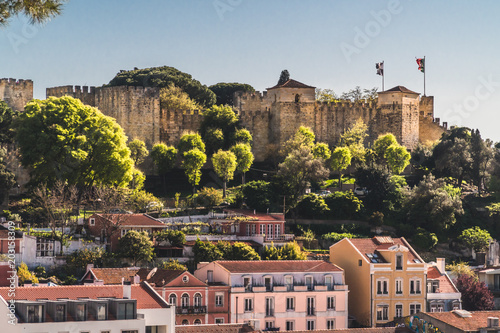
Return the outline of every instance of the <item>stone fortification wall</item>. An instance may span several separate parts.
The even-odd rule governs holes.
[[[177,145],[184,131],[198,131],[203,118],[201,110],[191,110],[187,111],[179,110],[169,110],[161,109],[160,130],[160,141],[170,145]]]
[[[67,95],[81,100],[84,104],[96,107],[105,115],[115,118],[130,139],[137,138],[144,141],[149,147],[160,141],[160,110],[159,89],[155,87],[137,87],[127,86],[105,87],[69,86],[46,88],[47,97],[51,96],[60,97]]]
[[[26,104],[33,99],[33,80],[24,80],[20,79],[18,80],[11,78],[2,78],[0,81],[0,99],[5,101],[14,111],[23,111]]]
[[[436,141],[440,139],[443,133],[444,133],[448,130],[446,121],[442,124],[444,125],[440,125],[440,118],[433,119],[435,120],[424,118],[420,118],[419,131],[419,138],[421,143],[430,143]]]

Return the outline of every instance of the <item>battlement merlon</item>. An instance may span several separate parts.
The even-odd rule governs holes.
[[[33,81],[29,79],[24,79],[6,78],[1,78],[0,81],[0,85],[15,85],[19,86],[20,85],[33,87]]]

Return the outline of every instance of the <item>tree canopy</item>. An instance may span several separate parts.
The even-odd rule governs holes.
[[[0,26],[4,26],[7,25],[9,20],[12,16],[21,15],[27,16],[31,24],[38,23],[43,23],[60,14],[62,10],[63,5],[66,0],[32,0],[28,1],[10,0],[4,0],[0,2]]]
[[[210,90],[215,93],[216,97],[216,105],[228,105],[233,106],[233,99],[234,93],[239,91],[248,92],[255,92],[255,90],[252,86],[248,84],[238,83],[224,83],[222,82],[209,86]]]
[[[14,131],[12,125],[13,120],[16,115],[16,113],[8,106],[6,102],[0,100],[0,144],[10,143],[14,137]]]
[[[177,149],[172,146],[168,146],[162,143],[160,143],[153,146],[151,153],[151,157],[157,168],[159,174],[163,175],[172,169],[175,165],[176,158],[177,154]]]
[[[197,103],[205,107],[211,107],[216,101],[216,96],[207,86],[203,85],[198,81],[192,78],[192,76],[173,67],[166,66],[141,69],[128,70],[122,70],[109,82],[108,86],[133,86],[156,87],[167,87],[171,84],[181,89],[189,95],[189,97]]]
[[[135,139],[131,141],[127,145],[131,152],[130,156],[134,162],[134,166],[135,165],[141,164],[149,154],[149,152],[143,140]]]
[[[230,151],[226,151],[220,150],[212,156],[212,162],[214,169],[216,173],[223,181],[223,197],[226,197],[226,190],[227,182],[233,179],[237,166],[237,162],[236,155]]]
[[[120,238],[119,243],[120,252],[122,257],[128,258],[132,260],[135,267],[138,262],[143,261],[148,262],[152,260],[154,255],[153,250],[153,244],[148,235],[145,231],[140,232],[132,230],[127,232],[124,236]]]
[[[122,128],[117,124],[113,118],[105,116],[97,109],[83,104],[80,100],[66,96],[59,98],[51,97],[43,101],[35,100],[27,104],[23,113],[18,117],[16,138],[20,148],[22,165],[32,170],[31,177],[34,182],[52,184],[57,180],[66,181],[70,184],[75,184],[81,186],[89,186],[97,184],[125,186],[131,181],[134,163],[130,157],[130,151],[126,144],[127,139]]]
[[[280,75],[279,80],[277,84],[277,85],[281,85],[290,80],[290,75],[289,71],[285,69],[284,71],[283,69]]]
[[[486,251],[492,238],[488,231],[482,229],[477,226],[463,230],[460,236],[459,235],[459,240],[463,242],[467,246],[473,249],[478,252]]]

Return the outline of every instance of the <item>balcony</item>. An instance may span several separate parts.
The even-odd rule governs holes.
[[[177,307],[176,310],[176,314],[205,314],[207,311],[207,307],[205,306],[190,306],[186,307]]]
[[[286,242],[293,241],[295,236],[294,234],[281,234],[277,236],[269,235],[264,235],[264,241],[267,242]]]

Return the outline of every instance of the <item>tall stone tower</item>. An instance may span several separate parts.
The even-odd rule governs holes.
[[[33,99],[33,80],[18,80],[10,78],[4,78],[0,80],[0,100],[4,100],[14,111],[23,111],[26,104]]]
[[[420,102],[419,95],[421,95],[402,86],[397,86],[383,92],[378,92],[378,105],[379,111],[371,127],[372,135],[377,136],[388,132],[393,133],[400,144],[410,149],[415,148],[419,141],[419,106]]]

